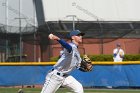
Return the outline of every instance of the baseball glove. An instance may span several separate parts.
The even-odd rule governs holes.
[[[90,59],[87,55],[84,55],[82,60],[81,63],[79,70],[84,71],[82,72],[87,72],[91,71],[93,67],[92,63]]]
[[[119,54],[121,58],[124,58],[123,52],[120,52]]]

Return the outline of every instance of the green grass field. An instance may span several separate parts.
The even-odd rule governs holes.
[[[136,89],[85,89],[85,91],[84,89],[85,93],[140,93],[140,90]],[[19,88],[0,88],[0,93],[18,93]],[[24,93],[40,93],[41,89],[39,88],[23,88]],[[56,93],[73,93],[68,90],[64,88],[60,88]]]
[[[84,89],[85,93],[140,93],[140,89],[85,89],[85,91]],[[0,93],[18,93],[19,88],[0,88]],[[25,93],[40,93],[41,89],[39,88],[23,88],[24,92]],[[68,90],[64,88],[60,88],[56,93],[73,93]]]

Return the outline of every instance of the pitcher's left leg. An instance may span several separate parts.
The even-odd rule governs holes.
[[[83,88],[83,87],[80,82],[77,81],[74,77],[70,76],[66,77],[66,78],[63,83],[62,86],[66,87],[70,89],[72,90],[70,91],[73,91],[75,93],[84,93]]]

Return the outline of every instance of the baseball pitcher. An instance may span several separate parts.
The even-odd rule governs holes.
[[[91,71],[92,67],[91,61],[90,60],[87,56],[82,59],[80,56],[78,49],[78,45],[82,42],[82,37],[84,34],[85,33],[81,33],[79,30],[75,30],[70,32],[71,42],[69,43],[65,42],[64,40],[53,34],[51,34],[49,35],[49,39],[58,41],[62,46],[64,48],[63,53],[58,61],[48,73],[46,77],[46,79],[43,87],[41,93],[55,93],[58,89],[61,86],[69,88],[69,89],[75,93],[84,93],[83,88],[80,82],[77,81],[74,77],[70,75],[70,72],[74,70],[74,69],[78,69],[85,72],[87,71]]]

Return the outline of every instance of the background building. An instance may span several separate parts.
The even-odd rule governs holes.
[[[7,61],[49,61],[51,57],[59,56],[59,51],[61,50],[61,46],[56,42],[49,41],[47,37],[49,33],[53,33],[57,35],[66,40],[68,40],[67,34],[72,30],[77,29],[81,30],[81,31],[86,33],[86,35],[83,40],[84,40],[83,44],[79,47],[82,54],[86,53],[91,55],[98,54],[112,54],[112,51],[116,43],[120,42],[123,48],[127,54],[140,54],[140,13],[138,12],[140,0],[107,0],[109,1],[101,0],[69,0],[71,1],[65,0],[13,0],[15,1],[9,0],[0,0],[0,13],[1,11],[0,20],[0,62]]]

